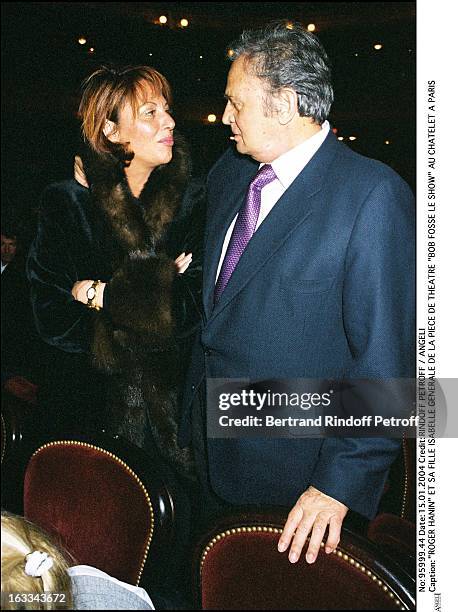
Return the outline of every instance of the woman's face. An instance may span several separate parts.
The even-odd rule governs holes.
[[[150,86],[146,85],[142,88],[142,96],[138,100],[136,115],[128,102],[119,113],[119,119],[114,132],[109,136],[110,140],[124,144],[128,143],[128,149],[133,151],[135,155],[131,165],[151,171],[158,166],[170,162],[172,158],[172,148],[174,143],[173,134],[175,123],[169,112],[169,106],[163,95],[153,91]]]

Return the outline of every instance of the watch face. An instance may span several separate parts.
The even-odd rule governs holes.
[[[91,286],[87,291],[87,296],[88,300],[93,300],[96,294],[96,290]]]

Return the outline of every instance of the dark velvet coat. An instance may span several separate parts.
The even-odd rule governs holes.
[[[122,164],[111,156],[85,155],[84,166],[90,189],[72,180],[52,184],[44,192],[38,232],[28,257],[28,274],[31,284],[34,315],[39,334],[55,351],[49,364],[48,383],[42,390],[41,399],[48,419],[61,429],[89,433],[101,428],[124,435],[136,444],[150,450],[154,447],[188,474],[192,469],[187,449],[178,449],[176,442],[176,425],[182,378],[187,364],[189,347],[200,320],[201,264],[201,233],[205,213],[203,191],[199,183],[190,181],[188,156],[182,144],[175,144],[172,162],[153,171],[139,198],[134,198],[128,186]],[[103,310],[94,311],[72,297],[71,291],[75,281],[97,278],[106,283]],[[192,264],[184,274],[177,274],[174,260],[182,251],[194,253]]]

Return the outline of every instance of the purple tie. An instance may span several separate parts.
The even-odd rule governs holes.
[[[215,304],[220,298],[249,241],[254,234],[260,210],[261,200],[261,190],[267,185],[277,178],[275,172],[271,166],[266,163],[258,172],[250,184],[244,206],[240,209],[230,240],[220,272],[215,288],[214,297]]]

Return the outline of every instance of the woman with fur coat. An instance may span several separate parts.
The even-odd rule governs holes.
[[[45,190],[38,232],[29,254],[28,267],[35,321],[41,337],[54,348],[54,358],[48,365],[48,383],[41,391],[41,403],[48,423],[53,422],[60,435],[71,432],[90,433],[102,429],[122,435],[137,445],[166,458],[183,474],[191,477],[193,470],[189,450],[178,448],[176,437],[181,384],[186,369],[191,343],[200,321],[201,266],[201,237],[204,221],[204,199],[201,187],[191,182],[189,157],[183,142],[174,134],[175,123],[170,113],[170,86],[164,77],[150,66],[120,69],[100,68],[85,81],[79,110],[87,150],[82,157],[88,188],[74,180],[53,184]]]

